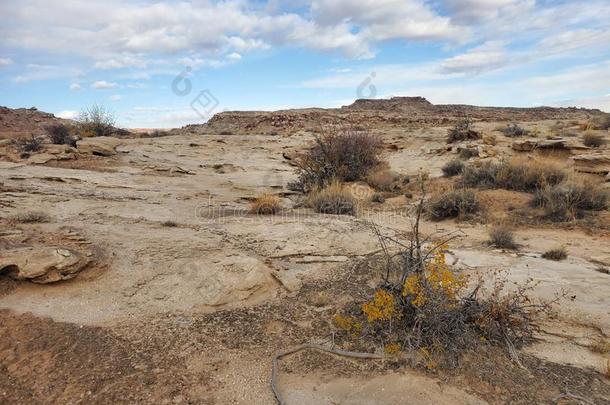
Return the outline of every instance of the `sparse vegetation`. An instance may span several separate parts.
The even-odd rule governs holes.
[[[528,131],[520,126],[516,123],[510,123],[505,127],[501,128],[500,130],[505,136],[510,137],[518,137],[525,136],[529,134],[529,131]]]
[[[380,156],[383,148],[382,143],[378,138],[368,133],[349,131],[340,133],[332,133],[316,138],[316,144],[301,158],[296,161],[299,178],[303,190],[307,191],[328,186],[333,180],[344,181],[351,181],[364,180],[370,171],[381,163]]]
[[[492,228],[489,233],[489,239],[488,244],[494,247],[501,249],[507,249],[514,250],[518,248],[516,241],[515,243],[514,232],[508,226],[504,225],[497,225]]]
[[[477,213],[481,210],[481,206],[476,196],[476,193],[471,189],[455,189],[431,199],[427,208],[430,218],[434,220],[440,220],[450,218],[467,218]]]
[[[85,137],[98,136],[111,136],[114,131],[115,119],[113,114],[102,106],[94,103],[91,107],[86,108],[81,111],[77,119],[81,135]]]
[[[464,163],[459,160],[456,159],[449,162],[444,165],[441,170],[446,177],[451,177],[461,174],[465,166]]]
[[[468,119],[464,119],[459,121],[458,121],[454,127],[448,130],[447,143],[452,143],[459,142],[467,140],[476,140],[481,138],[481,134],[473,129],[472,128],[472,122]]]
[[[544,252],[541,256],[543,258],[549,260],[558,261],[565,260],[568,256],[566,248],[563,246],[555,248],[551,249],[550,249]]]
[[[467,167],[463,170],[462,181],[463,185],[469,187],[476,187],[501,188],[520,191],[534,192],[548,185],[557,185],[566,178],[567,174],[559,165],[546,161],[535,161],[519,159],[515,159],[508,162],[497,163],[487,162],[480,167]]]
[[[63,124],[55,124],[49,126],[45,128],[48,136],[53,144],[68,145],[74,147],[76,146],[76,140],[71,136],[69,128]]]
[[[590,119],[588,123],[586,125],[586,129],[601,130],[606,130],[610,129],[610,114],[601,114],[603,115],[596,116]]]
[[[160,224],[164,227],[177,227],[178,225],[178,223],[172,220],[167,220],[165,221],[164,221]]]
[[[40,211],[30,211],[26,212],[17,214],[10,219],[13,221],[19,223],[43,223],[50,222],[51,218],[47,213]]]
[[[345,189],[339,182],[334,182],[323,189],[311,192],[308,198],[308,205],[318,213],[342,215],[356,215],[357,211],[357,202],[349,190]]]
[[[250,212],[254,214],[261,215],[271,215],[275,214],[280,211],[281,207],[281,202],[278,196],[268,194],[264,194],[257,198],[251,203]]]
[[[42,149],[43,141],[41,137],[33,135],[31,137],[14,140],[13,143],[16,149],[23,153],[27,153],[36,152],[40,151]]]
[[[395,191],[393,190],[400,188],[399,180],[399,176],[397,174],[393,173],[386,169],[380,170],[375,170],[370,173],[366,176],[366,182],[372,187],[377,190],[390,192],[388,191]]]
[[[608,192],[598,185],[588,181],[571,179],[572,180],[553,186],[548,186],[537,191],[531,202],[531,206],[543,209],[545,218],[556,222],[568,221],[572,220],[581,216],[581,211],[600,211],[607,208],[609,199]]]
[[[465,147],[467,148],[460,148],[459,151],[459,158],[465,160],[467,160],[473,157],[479,156],[479,152],[477,148],[471,148]]]
[[[583,140],[583,145],[594,148],[598,148],[602,146],[607,143],[606,139],[600,134],[596,134],[591,132],[588,132],[583,135],[582,141]]]

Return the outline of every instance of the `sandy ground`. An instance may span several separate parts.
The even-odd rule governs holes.
[[[115,156],[48,165],[0,162],[2,220],[0,234],[5,246],[19,244],[52,244],[95,252],[96,261],[75,279],[46,286],[0,278],[0,335],[1,371],[0,400],[15,403],[61,402],[70,403],[144,402],[165,403],[274,403],[269,388],[271,355],[284,347],[309,341],[328,343],[332,338],[329,321],[338,307],[367,292],[357,285],[343,292],[330,284],[339,276],[349,286],[361,277],[355,269],[380,248],[368,222],[372,217],[384,233],[408,230],[411,219],[400,207],[413,203],[404,198],[387,202],[384,210],[364,209],[358,217],[322,216],[294,206],[298,199],[284,188],[296,175],[281,153],[301,149],[312,137],[304,134],[291,136],[186,135],[149,139],[125,139]],[[560,307],[557,318],[548,321],[538,343],[524,352],[538,368],[529,376],[544,375],[544,366],[566,377],[565,384],[597,401],[610,400],[610,383],[600,373],[605,356],[588,351],[587,345],[610,336],[610,276],[598,270],[610,262],[610,238],[607,232],[591,232],[578,227],[568,230],[542,226],[517,229],[521,249],[516,253],[493,250],[484,245],[489,224],[448,222],[424,224],[424,232],[462,229],[464,236],[450,244],[450,261],[465,272],[483,272],[499,268],[509,269],[511,280],[522,281],[531,276],[541,282],[534,293],[547,299],[563,288],[575,297]],[[528,403],[561,396],[560,381],[541,376],[539,394],[475,378],[441,377],[406,368],[305,354],[289,359],[280,383],[290,404],[361,404],[386,403],[437,404]],[[453,156],[436,152],[445,146],[443,129],[388,133],[386,141],[398,146],[386,153],[393,171],[412,175],[424,166],[433,178],[440,175],[440,166]],[[274,217],[258,217],[247,213],[249,201],[265,192],[281,195],[285,211]],[[16,213],[40,209],[51,216],[50,223],[14,224],[5,219]],[[544,250],[563,243],[571,254],[567,261],[553,262],[539,258]],[[167,226],[163,221],[174,221],[177,226]]]

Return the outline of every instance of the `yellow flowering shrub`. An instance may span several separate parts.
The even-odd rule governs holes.
[[[441,293],[451,302],[455,302],[459,299],[458,294],[466,285],[466,277],[457,275],[447,266],[443,246],[435,251],[433,259],[426,264],[425,271],[421,274],[413,274],[407,277],[404,284],[402,293],[403,297],[410,297],[412,305],[419,308],[425,305],[427,301],[427,285],[435,293]]]
[[[378,321],[390,320],[396,313],[396,308],[393,295],[386,291],[380,289],[375,292],[373,300],[362,305],[362,310],[367,317],[368,322],[371,323]]]
[[[362,324],[356,317],[352,316],[347,316],[336,314],[333,320],[335,325],[340,329],[353,334],[356,335],[360,333],[362,329]]]
[[[401,351],[402,348],[400,343],[396,342],[392,342],[394,343],[389,343],[385,345],[384,349],[387,354],[391,356],[393,356],[398,355]]]

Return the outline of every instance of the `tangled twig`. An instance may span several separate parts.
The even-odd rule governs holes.
[[[279,391],[277,384],[278,362],[281,358],[305,349],[312,349],[321,351],[341,356],[362,359],[385,359],[384,355],[372,353],[347,351],[339,349],[331,348],[315,344],[303,344],[280,352],[273,357],[272,364],[271,388],[279,405],[284,405],[286,404]]]

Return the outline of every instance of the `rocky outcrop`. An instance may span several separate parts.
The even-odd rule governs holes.
[[[10,277],[17,280],[29,280],[36,283],[50,283],[73,278],[89,263],[88,259],[79,253],[60,247],[24,247],[3,251],[0,255],[0,274],[6,274]]]
[[[607,152],[601,152],[578,155],[571,158],[573,161],[575,170],[581,172],[599,174],[610,174],[610,153],[606,151]]]
[[[77,148],[80,153],[91,154],[101,156],[111,156],[116,154],[116,149],[122,142],[120,139],[112,137],[93,137],[89,138],[85,138],[81,140],[77,141]]]

